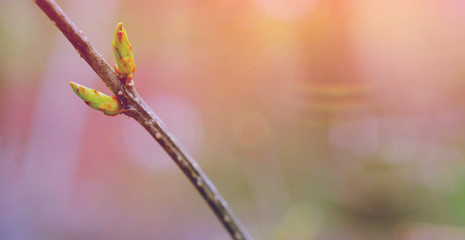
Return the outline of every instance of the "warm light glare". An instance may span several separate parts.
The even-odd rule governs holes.
[[[116,64],[112,44],[116,23],[123,22],[130,40],[137,68],[134,78],[135,88],[183,147],[195,158],[255,239],[280,240],[385,240],[465,240],[465,0],[294,0],[192,1],[64,0],[58,2],[112,67]],[[138,123],[124,115],[109,117],[86,106],[70,89],[68,82],[73,81],[108,94],[109,90],[63,36],[32,1],[3,1],[0,8],[0,231],[0,239],[154,239],[213,240],[230,238],[215,216],[176,165]]]

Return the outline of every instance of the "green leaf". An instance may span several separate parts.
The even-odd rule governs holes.
[[[132,82],[133,75],[135,71],[135,64],[131,45],[129,42],[127,34],[122,22],[120,22],[116,27],[114,38],[112,44],[115,56],[116,63],[115,70],[123,81],[127,84],[125,85],[133,86],[133,80]]]
[[[73,82],[69,82],[69,83],[73,90],[86,104],[92,108],[102,112],[107,115],[113,116],[121,113],[122,109],[119,103],[117,98],[114,96],[109,96],[93,89],[89,88]]]

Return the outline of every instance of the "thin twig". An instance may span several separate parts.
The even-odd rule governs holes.
[[[61,31],[71,43],[81,56],[93,69],[107,86],[118,98],[122,102],[122,106],[127,109],[124,113],[139,122],[162,147],[184,173],[193,184],[227,230],[233,239],[238,240],[247,240],[251,238],[228,206],[226,201],[213,184],[201,169],[195,160],[185,151],[180,146],[169,132],[162,122],[145,103],[133,87],[126,87],[120,80],[116,73],[90,43],[85,36],[53,0],[33,0]]]

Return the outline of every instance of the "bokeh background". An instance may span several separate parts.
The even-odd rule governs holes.
[[[465,2],[461,0],[116,0],[63,0],[58,2],[110,64],[114,64],[111,42],[115,25],[123,20],[133,46],[137,68],[135,75],[136,88],[182,144],[199,162],[255,239],[290,240],[446,240],[465,239]],[[32,1],[0,0],[0,239],[230,239],[226,232],[183,174],[141,127],[126,116],[108,117],[87,107],[71,90],[67,82],[73,81],[110,93],[62,35]]]

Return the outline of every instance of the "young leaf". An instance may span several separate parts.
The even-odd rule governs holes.
[[[115,70],[123,81],[129,86],[133,86],[134,82],[132,81],[133,75],[135,71],[135,64],[131,45],[129,42],[127,34],[122,22],[120,22],[116,27],[114,38],[112,44],[115,56],[116,61]]]
[[[109,96],[93,89],[89,88],[73,82],[69,82],[69,83],[73,90],[80,98],[84,100],[85,103],[92,108],[102,112],[107,115],[114,116],[122,112],[122,109],[119,103],[117,98],[114,96]]]

